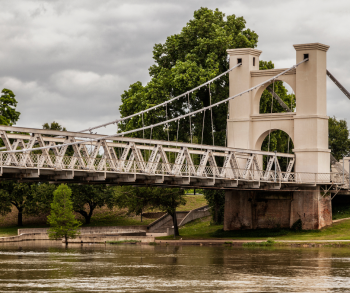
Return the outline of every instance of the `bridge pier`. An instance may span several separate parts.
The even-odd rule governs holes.
[[[332,212],[330,195],[322,196],[318,185],[317,187],[304,188],[300,191],[292,191],[240,190],[232,190],[226,191],[225,198],[224,230],[260,229],[265,228],[269,229],[276,228],[290,228],[299,218],[302,222],[302,228],[306,230],[313,229],[319,229],[332,224]]]

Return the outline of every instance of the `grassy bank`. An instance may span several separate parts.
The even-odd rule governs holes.
[[[350,240],[350,220],[345,220],[338,223],[334,223],[331,227],[326,227],[320,230],[294,231],[287,229],[269,229],[249,230],[231,231],[225,232],[222,225],[211,225],[210,223],[211,217],[197,220],[190,223],[180,229],[180,236],[183,240],[202,239],[220,239],[253,240],[260,240],[269,238],[273,238],[275,241],[282,240]],[[172,235],[165,237],[160,237],[156,239],[173,239]]]

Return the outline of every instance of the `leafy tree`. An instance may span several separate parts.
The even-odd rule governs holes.
[[[120,108],[120,114],[124,117],[148,108],[187,91],[195,87],[225,71],[229,68],[229,62],[226,50],[234,48],[256,48],[258,37],[256,33],[246,28],[244,18],[231,15],[224,19],[225,15],[217,9],[213,10],[203,7],[194,12],[194,18],[189,21],[180,33],[168,37],[164,44],[154,44],[153,56],[155,63],[149,70],[151,80],[145,87],[139,82],[132,84],[122,96],[122,104]],[[165,117],[172,118],[187,112],[188,106],[191,111],[199,109],[210,104],[209,92],[208,88],[203,88],[188,96],[170,104],[167,109],[163,108],[144,114],[144,125],[150,125],[164,120]],[[213,109],[215,145],[225,145],[227,109],[227,105],[221,105]],[[211,84],[212,104],[228,97],[228,75]],[[160,127],[152,130],[152,137],[159,139],[168,139],[168,132],[170,140],[176,140],[177,132],[177,123],[173,123],[166,127]],[[194,140],[200,142],[202,129],[203,116],[199,114],[191,119]],[[179,141],[190,141],[190,130],[189,119],[180,120]],[[142,115],[119,124],[121,131],[142,127]],[[205,118],[205,129],[211,131],[211,121],[208,112]],[[212,145],[212,136],[207,133],[204,137],[203,143]],[[146,137],[150,137],[151,129],[144,132]],[[139,132],[131,135],[141,137],[143,133]]]
[[[67,129],[59,124],[58,122],[53,121],[51,124],[47,123],[45,123],[41,126],[43,126],[43,129],[51,130],[66,131],[67,131]]]
[[[31,215],[50,211],[49,210],[49,204],[52,199],[52,194],[55,188],[55,186],[47,184],[25,183],[18,183],[14,181],[2,181],[0,184],[0,214],[8,214],[11,210],[11,206],[13,206],[17,209],[18,213],[18,220],[17,222],[18,226],[23,226],[23,214]]]
[[[146,187],[121,186],[120,186],[116,188],[115,196],[116,194],[116,204],[121,208],[128,208],[128,213],[134,213],[137,215],[141,215],[141,223],[142,221],[142,213],[145,209],[151,205],[152,199],[156,194],[152,188]]]
[[[158,209],[165,212],[169,213],[172,217],[174,229],[174,237],[179,235],[179,232],[176,215],[176,209],[181,205],[186,204],[186,200],[184,196],[184,190],[177,188],[144,187],[132,187],[127,186],[118,188],[116,194],[117,198],[116,200],[118,204],[122,207],[127,207],[131,211],[140,212],[140,209],[147,206],[151,209]],[[138,204],[137,201],[142,202]]]
[[[187,91],[222,73],[229,68],[229,62],[226,50],[236,48],[253,48],[257,46],[258,34],[246,28],[244,18],[231,15],[224,19],[225,15],[217,9],[213,10],[203,7],[194,12],[194,18],[190,20],[180,33],[168,37],[164,44],[155,44],[153,52],[153,56],[155,63],[149,70],[151,81],[144,86],[139,82],[130,85],[129,89],[122,94],[122,104],[120,108],[121,117],[124,117],[148,108]],[[164,109],[155,110],[138,117],[119,123],[120,131],[125,131],[152,124],[163,121],[165,117],[172,118],[182,115],[189,110],[194,111],[210,104],[209,88],[201,88],[187,97],[171,103]],[[176,140],[179,132],[178,141],[191,141],[190,129],[192,129],[193,141],[201,143],[203,123],[203,113],[191,118],[191,127],[188,119],[180,120],[178,133],[178,123],[173,123],[168,126],[145,131],[145,137],[150,137],[152,132],[152,138]],[[218,107],[213,108],[213,122],[215,145],[225,145],[226,138],[227,106],[223,104]],[[228,82],[228,74],[210,85],[213,104],[228,97],[229,93]],[[206,114],[204,121],[205,134],[203,138],[203,144],[212,144],[211,125],[210,115]],[[143,132],[131,134],[131,136],[142,137]],[[177,230],[177,222],[173,217],[175,230]],[[199,156],[194,156],[195,164],[199,160]],[[173,206],[171,197],[167,203]],[[169,212],[176,216],[171,207]],[[174,191],[176,195],[180,191]]]
[[[7,125],[11,126],[17,122],[19,118],[20,114],[21,113],[15,110],[15,109],[17,105],[17,101],[14,94],[11,90],[5,88],[1,91],[0,102],[0,124],[3,125]]]
[[[18,226],[23,226],[23,214],[33,210],[33,204],[34,204],[32,188],[31,187],[32,184],[26,183],[17,183],[13,181],[1,181],[2,198],[3,202],[2,201],[3,211],[9,212],[11,209],[9,211],[8,206],[12,205],[17,208],[18,214]]]
[[[186,204],[186,200],[184,196],[184,190],[177,188],[163,188],[155,187],[152,189],[157,189],[157,196],[152,199],[152,203],[153,208],[157,208],[170,214],[173,220],[174,232],[174,237],[179,236],[179,232],[176,214],[176,209],[180,206]]]
[[[101,207],[106,206],[112,210],[114,203],[114,188],[103,185],[83,185],[71,184],[70,187],[72,191],[73,210],[81,214],[85,219],[85,224],[90,224],[93,213],[96,207]]]
[[[77,229],[82,225],[77,219],[76,221],[73,211],[73,204],[71,200],[71,190],[66,184],[61,184],[53,193],[54,197],[51,206],[51,213],[48,217],[48,223],[50,224],[51,228],[48,230],[49,238],[52,239],[64,238],[67,245],[69,238],[74,238],[81,233]]]
[[[224,220],[224,216],[225,196],[225,191],[223,190],[211,190],[207,189],[202,191],[207,201],[209,206],[211,207],[211,211],[213,219],[213,223],[216,224],[222,224]]]
[[[346,120],[337,120],[335,116],[329,118],[328,124],[329,128],[329,147],[331,150],[332,155],[339,161],[341,159],[345,156],[349,154],[350,150],[350,146],[349,131],[348,129]]]

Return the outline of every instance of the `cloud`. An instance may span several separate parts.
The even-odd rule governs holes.
[[[22,113],[18,126],[40,127],[45,122],[57,121],[71,130],[78,130],[115,119],[119,116],[120,95],[134,82],[139,81],[145,83],[149,81],[148,68],[153,64],[152,50],[155,43],[164,42],[167,36],[178,33],[193,16],[193,12],[203,6],[213,9],[218,8],[228,15],[244,16],[248,27],[259,34],[258,48],[263,50],[262,59],[273,61],[277,67],[289,67],[295,63],[295,51],[292,45],[296,43],[321,42],[331,46],[328,55],[328,67],[344,86],[350,90],[350,83],[348,50],[350,43],[348,36],[350,2],[346,1],[288,0],[282,1],[270,0],[232,1],[166,1],[162,0],[136,1],[109,1],[75,0],[69,1],[19,0],[17,1],[1,1],[2,7],[0,14],[0,78],[1,86],[11,88],[15,93],[19,102],[18,110]],[[350,118],[350,101],[332,84],[328,82],[328,114],[343,118]],[[115,131],[113,127],[100,132],[111,133]]]

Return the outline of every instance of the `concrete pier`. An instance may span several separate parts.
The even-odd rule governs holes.
[[[319,187],[313,187],[306,189],[304,187],[302,191],[290,191],[236,190],[226,191],[225,198],[224,230],[259,229],[266,228],[270,229],[275,228],[290,228],[299,218],[302,222],[302,228],[306,230],[313,229],[319,229],[332,224],[332,212],[330,195],[322,196]]]

